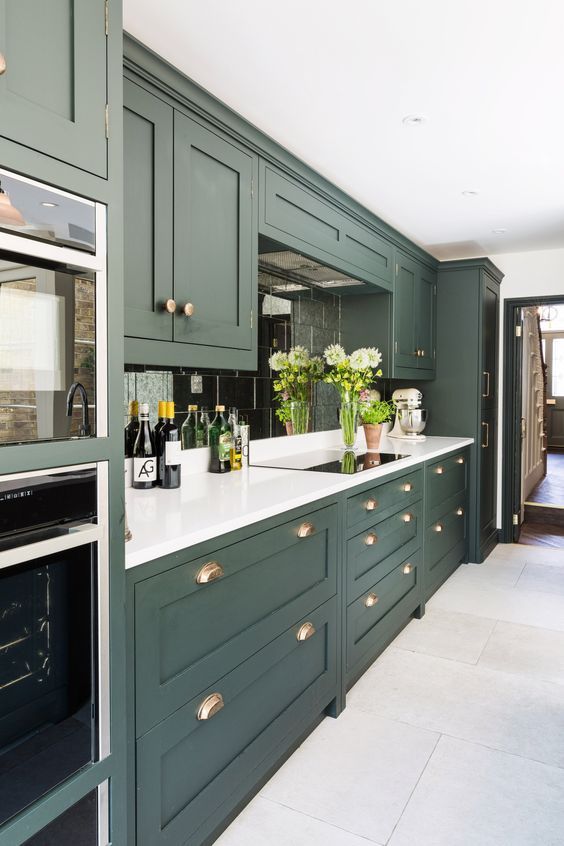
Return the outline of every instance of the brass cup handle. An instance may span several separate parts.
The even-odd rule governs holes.
[[[170,314],[175,314],[177,306],[176,301],[172,298],[168,298],[163,305],[163,309]]]
[[[369,546],[372,545],[376,544],[378,540],[378,536],[374,533],[369,533],[365,539],[365,545]]]
[[[403,574],[410,574],[413,570],[413,566],[410,562],[406,562],[402,567],[402,570]]]
[[[365,505],[366,512],[367,511],[372,511],[376,509],[378,505],[378,501],[371,497],[367,501]]]
[[[297,533],[298,538],[303,538],[311,536],[315,533],[315,527],[312,523],[308,522],[303,522],[299,527]]]
[[[434,526],[434,531],[438,533],[441,533],[443,530],[443,525],[439,523]]]
[[[364,605],[368,608],[372,607],[378,603],[379,597],[375,593],[371,592],[366,597],[364,601]]]
[[[486,437],[485,444],[483,440],[482,439],[481,448],[488,448],[489,446],[489,424],[486,422],[482,422],[481,425],[485,430]]]
[[[302,642],[312,637],[316,632],[315,626],[309,621],[301,625],[296,635],[297,642]]]
[[[482,395],[483,398],[488,398],[490,395],[490,373],[487,371],[483,371],[483,374],[486,378],[486,389],[484,393]]]
[[[463,465],[465,462],[465,460],[463,456],[461,456],[456,459],[456,463],[460,465]]]
[[[7,66],[6,60],[4,55],[0,52],[0,75],[2,75],[6,72]]]
[[[224,570],[221,564],[216,561],[209,561],[201,567],[196,576],[196,583],[201,584],[209,583],[218,579],[224,576]]]
[[[402,488],[404,492],[410,492],[413,490],[413,486],[411,482],[408,482],[404,484]]]
[[[414,516],[410,513],[405,513],[407,514],[402,515],[402,519],[404,523],[408,523],[412,521],[413,517]]]
[[[192,317],[195,311],[195,307],[192,303],[188,302],[183,306],[182,310],[183,314],[187,317]]]
[[[222,695],[218,692],[214,692],[205,698],[199,707],[197,714],[197,719],[200,721],[211,719],[216,714],[224,707],[224,701]]]
[[[462,516],[464,515],[464,511],[463,507],[459,506],[456,511],[457,516]]]
[[[438,466],[435,470],[435,472],[437,475],[441,475],[444,473],[444,469],[442,466]]]

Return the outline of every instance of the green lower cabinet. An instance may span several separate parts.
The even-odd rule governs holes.
[[[283,750],[295,742],[308,724],[312,725],[334,696],[337,677],[337,607],[335,598],[301,619],[256,654],[224,676],[137,741],[137,846],[194,846],[201,844],[279,758]]]

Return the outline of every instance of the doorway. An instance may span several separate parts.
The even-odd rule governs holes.
[[[506,470],[504,476],[502,540],[527,544],[564,548],[564,297],[530,301],[507,301],[505,313],[505,364],[506,382],[504,396],[504,436],[503,463]]]

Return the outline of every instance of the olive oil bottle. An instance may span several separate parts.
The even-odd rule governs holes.
[[[230,472],[231,468],[230,457],[232,441],[232,434],[230,425],[224,415],[225,406],[221,405],[215,405],[216,414],[209,428],[208,432],[210,452],[210,462],[209,471],[215,473],[223,473]]]

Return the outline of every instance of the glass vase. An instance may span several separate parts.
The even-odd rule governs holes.
[[[299,401],[292,401],[290,404],[290,409],[292,428],[292,434],[296,435],[300,434],[304,434],[308,432],[309,428],[310,407],[307,402]]]
[[[353,449],[355,445],[357,433],[359,404],[356,400],[351,402],[342,402],[339,416],[344,448],[347,449]]]

